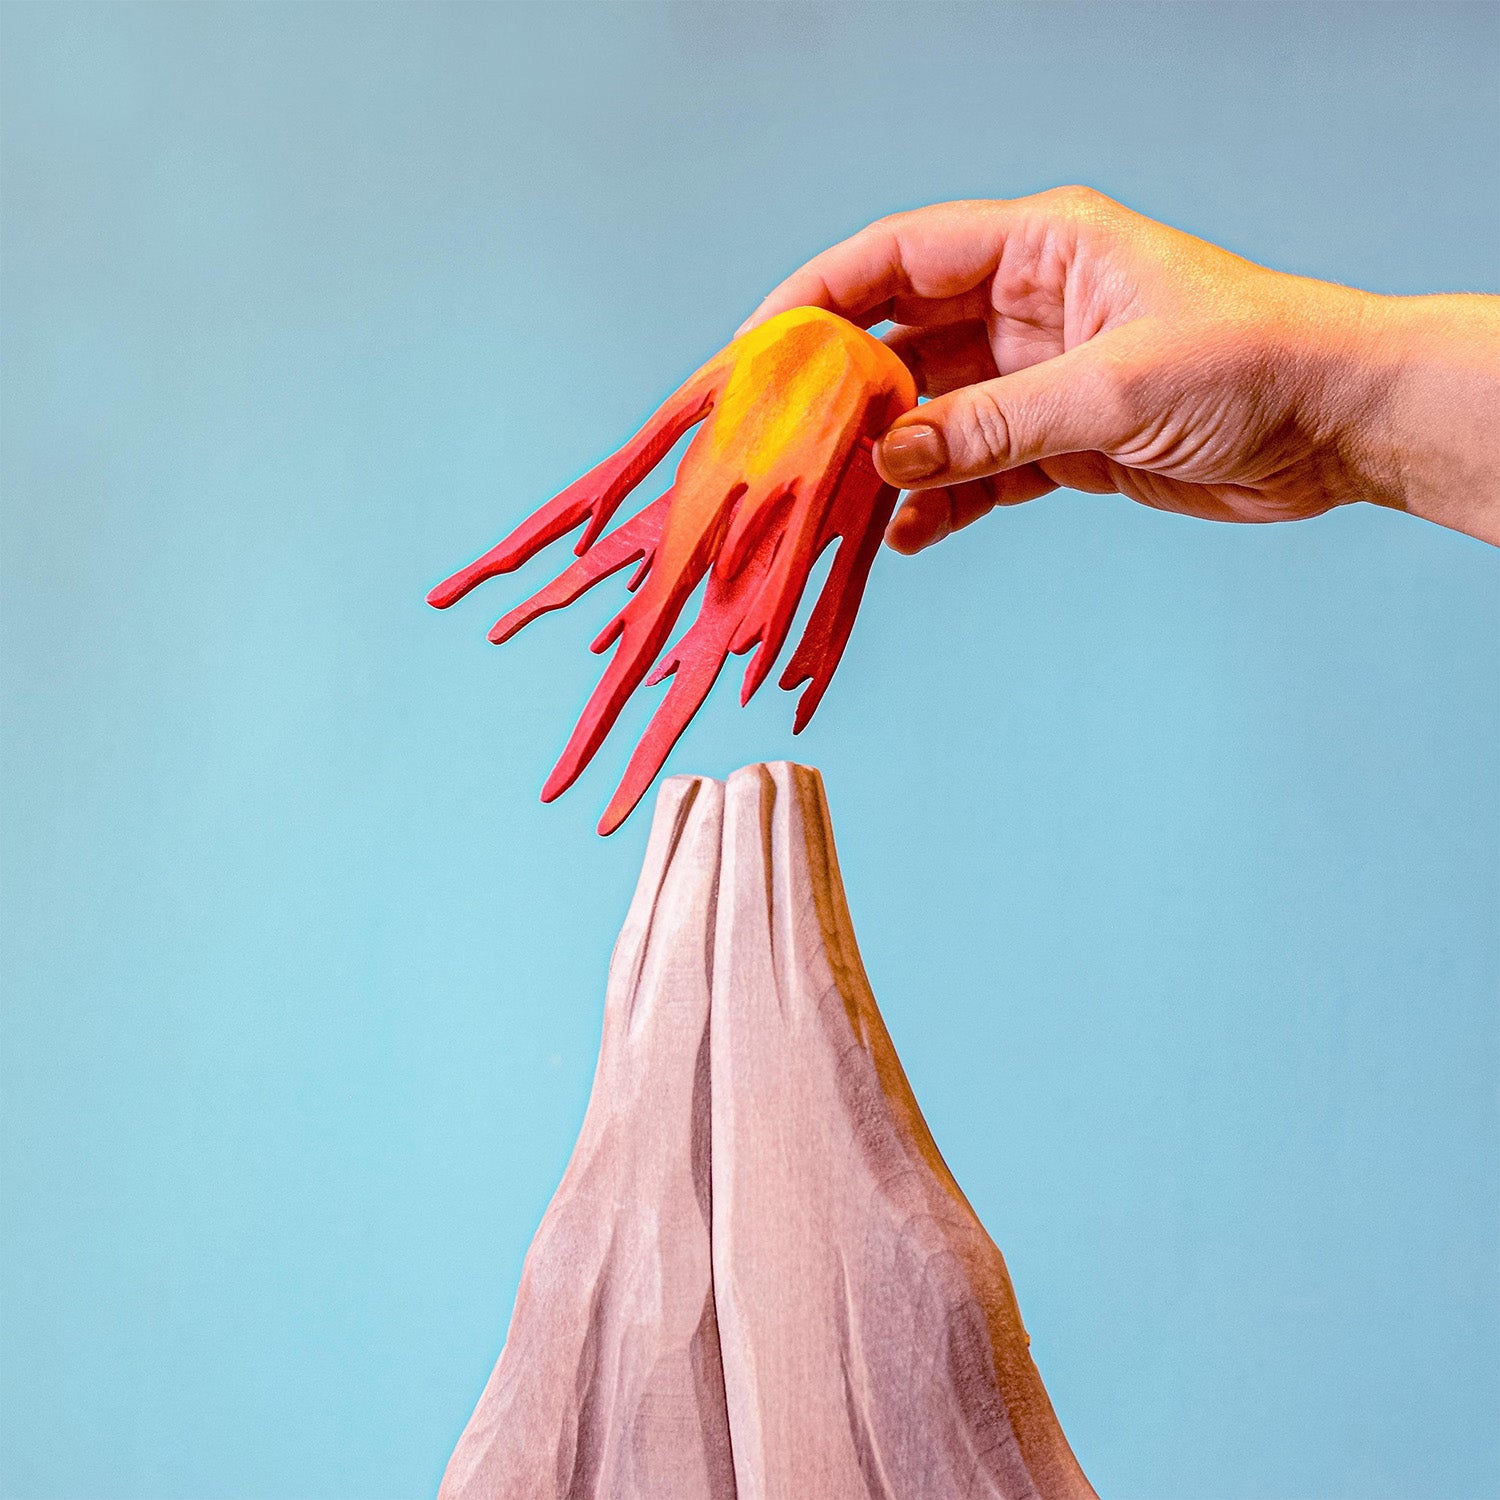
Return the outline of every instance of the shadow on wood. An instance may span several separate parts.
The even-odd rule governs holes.
[[[569,1168],[527,1255],[507,1345],[447,1468],[440,1500],[528,1497],[764,1497],[775,1500],[930,1497],[1077,1500],[1094,1495],[1067,1445],[1032,1359],[1005,1265],[933,1143],[880,1016],[856,948],[819,773],[782,762],[745,768],[726,781],[673,777],[662,786],[643,874],[611,964],[601,1054],[587,1116]]]

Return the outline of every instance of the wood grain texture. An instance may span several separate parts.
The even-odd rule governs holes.
[[[1004,1262],[945,1165],[916,1103],[871,993],[854,938],[820,776],[811,769],[780,762],[736,772],[727,783],[711,1010],[713,1269],[739,1496],[1004,1497],[1085,1497],[1093,1494],[1061,1432],[1033,1362]]]
[[[754,1497],[758,1500],[1088,1500],[1094,1494],[1066,1443],[1036,1369],[1003,1260],[939,1155],[871,994],[855,942],[819,773],[786,762],[737,771],[726,784],[676,777],[663,784],[642,879],[612,962],[599,1069],[578,1147],[527,1257],[507,1347],[449,1466],[440,1500],[530,1496]]]
[[[662,785],[642,875],[611,962],[600,1057],[585,1121],[569,1165],[527,1255],[505,1348],[445,1472],[439,1500],[544,1500],[548,1497],[705,1497],[716,1500],[735,1495],[711,1279],[709,1220],[709,985],[723,796],[722,783],[675,776]]]

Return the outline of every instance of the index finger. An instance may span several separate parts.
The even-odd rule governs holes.
[[[813,258],[774,289],[737,332],[741,333],[788,309],[801,306],[818,306],[864,326],[883,320],[900,300],[943,301],[970,293],[995,272],[1007,238],[1022,217],[1026,200],[943,203],[879,220]]]

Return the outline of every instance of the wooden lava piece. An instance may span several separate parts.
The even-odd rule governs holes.
[[[532,1500],[536,1497],[763,1497],[767,1500],[931,1497],[1074,1500],[1095,1495],[1065,1440],[1033,1361],[1005,1265],[933,1143],[879,1013],[855,944],[820,776],[808,767],[779,763],[746,767],[726,781],[675,776],[662,785],[642,877],[611,963],[600,1062],[579,1143],[526,1258],[507,1345],[448,1466],[439,1500]]]

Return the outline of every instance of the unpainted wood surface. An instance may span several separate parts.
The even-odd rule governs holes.
[[[1081,1500],[1094,1495],[1064,1438],[1033,1362],[1004,1262],[942,1160],[904,1075],[863,972],[840,879],[821,777],[809,768],[779,763],[737,771],[725,784],[685,777],[663,783],[642,879],[612,963],[600,1064],[578,1148],[528,1255],[507,1346],[445,1476],[441,1500],[526,1496],[764,1497],[768,1500],[906,1499]]]
[[[565,1175],[527,1254],[505,1348],[446,1470],[439,1500],[544,1500],[548,1497],[729,1497],[735,1495],[711,1277],[709,1219],[709,987],[723,786],[695,778],[671,778],[662,787],[641,879],[611,963],[600,1057],[585,1122]]]

